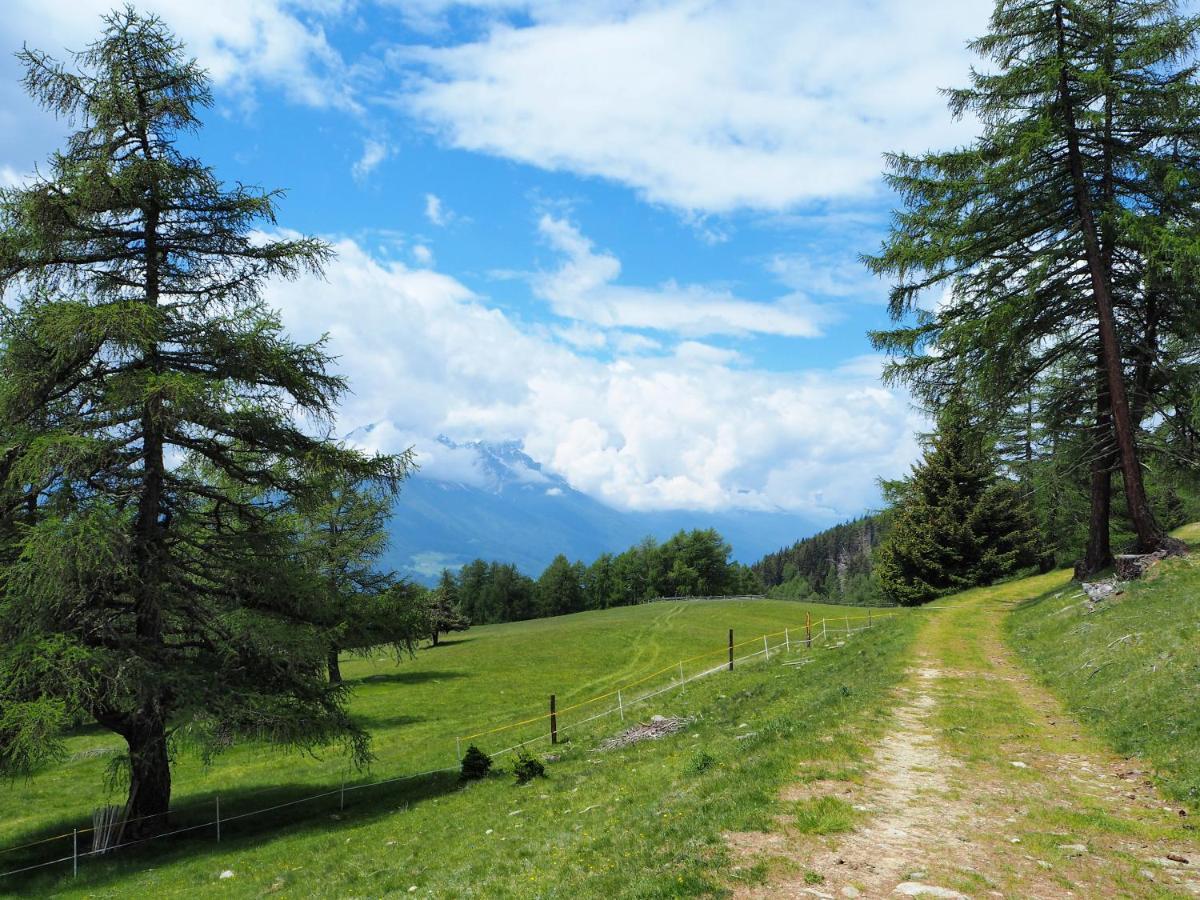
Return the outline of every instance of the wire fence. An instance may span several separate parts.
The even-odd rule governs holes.
[[[828,645],[832,637],[864,631],[883,619],[895,616],[896,612],[870,613],[864,616],[828,617],[735,643],[732,628],[726,645],[691,656],[599,695],[558,708],[552,694],[549,711],[455,738],[456,764],[442,768],[338,786],[309,795],[232,814],[222,815],[220,796],[170,811],[176,818],[198,813],[205,818],[199,822],[143,838],[116,841],[94,840],[94,848],[86,849],[81,842],[99,832],[95,825],[0,849],[0,869],[6,856],[56,843],[65,848],[54,857],[0,871],[0,879],[51,867],[71,865],[73,877],[78,875],[80,862],[120,850],[206,830],[220,843],[222,826],[307,803],[337,797],[339,810],[344,809],[346,794],[460,771],[463,748],[477,742],[487,745],[504,744],[494,736],[511,733],[523,739],[485,752],[494,759],[539,743],[554,746],[570,732],[605,717],[618,716],[624,722],[627,711],[655,697],[683,688],[688,684],[760,657],[765,660],[779,654]],[[274,787],[238,797],[242,801],[278,791]],[[145,818],[121,819],[119,832]],[[535,724],[539,729],[536,735],[527,738],[519,729],[533,730]],[[605,701],[614,704],[597,710],[595,706]],[[649,684],[668,675],[665,683]],[[712,665],[716,656],[721,656],[721,663]]]

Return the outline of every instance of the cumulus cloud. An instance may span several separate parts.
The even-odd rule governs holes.
[[[721,213],[740,208],[783,210],[816,198],[864,196],[876,188],[884,150],[921,150],[965,139],[973,125],[951,121],[937,89],[963,82],[968,55],[964,43],[984,29],[992,0],[932,0],[926,3],[902,3],[733,0],[724,4],[666,0],[650,4],[476,3],[471,6],[518,10],[525,21],[515,25],[502,16],[474,42],[394,49],[389,61],[412,76],[399,102],[453,146],[492,154],[545,168],[607,178],[631,186],[647,198],[686,211]],[[424,3],[428,11],[446,4]]]
[[[137,4],[139,11],[160,15],[208,71],[217,85],[236,90],[251,91],[262,82],[281,89],[292,101],[315,107],[357,108],[345,62],[326,37],[324,24],[352,8],[349,0],[218,0],[146,0]],[[64,48],[80,49],[97,38],[101,16],[119,5],[107,0],[19,0],[6,6],[0,32],[6,45],[19,47],[23,41],[57,56],[65,56]]]
[[[793,337],[817,337],[830,314],[797,292],[769,304],[743,300],[727,291],[669,281],[652,288],[633,287],[615,283],[621,272],[621,262],[611,253],[596,250],[592,242],[570,220],[543,213],[538,224],[539,233],[563,258],[558,268],[537,274],[533,280],[534,293],[546,301],[557,315],[606,328],[647,329],[676,332],[691,336],[719,334],[765,333]]]
[[[638,352],[606,361],[582,354],[548,332],[524,328],[450,276],[373,258],[348,239],[337,244],[338,257],[324,279],[272,285],[268,300],[282,309],[286,325],[298,337],[313,338],[328,331],[338,368],[349,377],[354,391],[341,406],[341,431],[376,423],[355,440],[374,449],[392,450],[415,445],[426,474],[470,483],[483,477],[471,459],[434,440],[441,433],[459,440],[519,440],[533,458],[577,488],[620,508],[783,509],[823,516],[850,515],[876,502],[875,477],[900,474],[917,453],[912,434],[921,425],[902,394],[878,386],[878,361],[867,357],[832,371],[769,372],[756,369],[724,349],[688,340],[666,352]]]

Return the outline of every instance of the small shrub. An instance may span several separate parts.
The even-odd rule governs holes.
[[[704,750],[698,750],[690,759],[685,768],[685,772],[690,775],[698,775],[706,771],[716,763],[716,758]]]
[[[807,884],[814,885],[824,883],[825,877],[820,873],[813,870],[807,870],[804,874],[804,879]]]
[[[465,781],[481,779],[487,776],[492,766],[492,758],[478,749],[475,745],[470,745],[464,755],[461,764],[461,779]]]
[[[516,779],[518,784],[525,784],[537,777],[545,777],[545,768],[542,762],[533,756],[520,752],[512,767],[512,772]]]

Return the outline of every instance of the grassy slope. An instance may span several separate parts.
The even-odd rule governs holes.
[[[1052,591],[1020,606],[1007,621],[1008,639],[1041,680],[1058,695],[1081,721],[1105,738],[1119,753],[1141,756],[1153,766],[1163,793],[1200,811],[1200,640],[1200,560],[1195,557],[1167,561],[1145,579],[1129,585],[1120,597],[1102,602],[1090,613],[1081,592],[1074,587]],[[1200,542],[1200,526],[1190,526],[1176,534],[1194,544]]]
[[[462,790],[452,776],[436,776],[348,795],[346,811],[339,815],[337,797],[226,826],[219,848],[208,835],[117,862],[88,861],[77,883],[61,870],[0,888],[37,891],[77,889],[92,895],[140,890],[162,895],[214,889],[336,895],[406,891],[411,884],[439,895],[548,896],[608,892],[646,896],[704,892],[723,857],[719,831],[761,825],[778,788],[802,759],[816,752],[854,757],[886,706],[886,694],[899,677],[913,624],[904,617],[852,641],[852,652],[817,653],[814,662],[796,669],[760,664],[689,685],[636,711],[697,715],[689,734],[599,757],[586,752],[597,736],[619,727],[611,717],[578,734],[546,781],[521,789],[500,777]],[[689,665],[689,672],[720,661],[725,630],[732,625],[740,639],[802,621],[806,606],[772,601],[662,604],[474,630],[455,641],[398,666],[379,660],[351,660],[343,669],[357,684],[354,708],[377,736],[376,777],[452,764],[455,734],[539,711],[551,689],[565,706],[711,646],[714,658]],[[211,817],[210,800],[220,786],[223,815],[305,795],[340,780],[339,763],[278,755],[258,746],[232,751],[207,770],[185,756],[176,770],[181,823],[189,823],[188,805],[200,802],[196,822]],[[71,738],[72,761],[10,793],[0,837],[5,846],[71,826],[104,799],[98,788],[110,738],[97,732]],[[713,755],[716,763],[704,769],[697,747]],[[237,873],[233,882],[216,880],[226,867]],[[853,735],[842,727],[856,721],[861,727]]]

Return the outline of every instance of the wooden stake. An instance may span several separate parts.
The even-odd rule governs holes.
[[[811,612],[806,612],[806,621],[805,625],[806,633],[806,640],[807,648],[811,650],[812,644],[812,635]]]
[[[557,744],[557,726],[556,703],[556,698],[554,694],[550,694],[550,718],[551,744]]]
[[[734,630],[731,628],[728,635],[728,667],[729,671],[732,671],[734,667]]]

